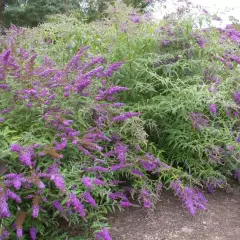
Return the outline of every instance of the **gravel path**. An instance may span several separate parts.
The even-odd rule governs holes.
[[[155,208],[151,213],[141,208],[131,208],[109,217],[109,222],[112,228],[111,233],[114,240],[240,240],[240,186],[235,186],[229,193],[219,190],[213,195],[207,194],[208,201],[208,211],[200,212],[193,218],[181,205],[177,198],[170,193],[164,192],[161,197]]]

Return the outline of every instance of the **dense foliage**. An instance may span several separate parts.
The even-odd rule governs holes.
[[[6,26],[10,26],[10,24],[15,24],[21,26],[36,26],[40,23],[42,23],[47,15],[65,13],[70,11],[74,9],[80,9],[78,1],[74,0],[67,1],[59,0],[37,0],[39,1],[31,0],[26,1],[8,1],[5,9],[4,16],[4,23]]]
[[[163,187],[171,189],[193,216],[198,209],[206,209],[207,200],[200,191],[200,187],[206,188],[212,193],[216,187],[226,187],[230,178],[240,179],[239,145],[240,141],[238,120],[240,99],[239,56],[240,31],[237,25],[230,25],[223,29],[211,28],[211,21],[220,19],[207,13],[196,18],[190,16],[154,23],[148,14],[141,15],[136,10],[119,2],[107,9],[108,19],[101,21],[84,24],[77,19],[74,14],[70,16],[58,15],[49,17],[47,23],[30,30],[12,26],[5,37],[1,40],[0,69],[0,160],[0,199],[1,239],[12,239],[16,236],[22,239],[44,239],[48,238],[67,239],[63,229],[56,231],[58,225],[67,222],[72,226],[80,226],[84,235],[89,239],[88,230],[95,233],[97,239],[111,240],[107,227],[106,213],[118,207],[123,208],[140,204],[147,208],[152,208]],[[206,22],[210,23],[206,29],[202,27]]]
[[[115,2],[112,0],[52,0],[8,0],[6,6],[4,14],[4,22],[5,26],[10,26],[10,24],[14,24],[18,26],[27,26],[32,27],[44,22],[44,21],[48,15],[65,13],[66,14],[74,11],[78,16],[78,20],[89,22],[100,18],[105,16],[104,12],[109,4],[113,3]],[[141,8],[142,10],[152,3],[154,1],[134,0],[126,0],[124,1],[127,5],[131,5],[135,8]],[[0,14],[2,14],[3,9],[0,7]],[[3,18],[1,16],[0,20]],[[1,20],[0,23],[1,26]]]

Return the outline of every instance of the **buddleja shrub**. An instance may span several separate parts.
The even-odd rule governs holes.
[[[108,80],[121,66],[122,62],[114,63],[108,66],[102,57],[91,57],[86,54],[88,47],[81,48],[64,67],[60,68],[48,57],[41,58],[32,50],[27,50],[17,47],[15,40],[25,32],[12,26],[11,33],[3,44],[3,48],[0,57],[0,111],[1,142],[0,199],[1,239],[16,238],[20,239],[29,236],[33,239],[42,236],[48,237],[51,232],[51,227],[62,219],[76,225],[91,227],[96,234],[96,239],[112,239],[106,227],[106,220],[103,214],[117,206],[124,207],[135,206],[130,200],[135,197],[147,208],[151,208],[156,195],[161,191],[163,184],[160,179],[168,179],[167,186],[172,179],[170,186],[192,214],[198,209],[206,209],[206,200],[197,189],[184,186],[177,169],[172,168],[150,153],[144,153],[145,136],[138,112],[124,112],[123,103],[117,101],[117,94],[123,91],[128,91],[127,87],[115,86]],[[153,175],[155,180],[151,180],[148,175]]]

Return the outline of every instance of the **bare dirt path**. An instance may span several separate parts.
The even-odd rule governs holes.
[[[109,217],[109,222],[112,228],[111,233],[114,240],[240,240],[240,185],[234,187],[230,193],[220,190],[213,195],[207,194],[208,201],[208,211],[200,212],[194,217],[188,214],[187,210],[182,207],[180,201],[170,193],[163,192],[160,200],[156,205],[156,207],[152,213],[140,208],[131,208]]]

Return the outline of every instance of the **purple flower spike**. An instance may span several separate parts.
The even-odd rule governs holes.
[[[14,152],[18,152],[19,153],[22,149],[22,147],[18,144],[12,144],[10,148],[11,151]]]
[[[191,113],[190,115],[190,119],[192,122],[193,127],[198,130],[201,130],[202,127],[208,126],[209,122],[209,119],[202,114],[200,113]]]
[[[98,101],[106,99],[108,100],[110,98],[115,94],[116,94],[122,91],[127,91],[128,89],[129,88],[118,86],[113,86],[115,87],[111,87],[105,91],[100,91],[98,95],[96,96],[96,100]]]
[[[126,159],[126,154],[128,150],[128,147],[125,145],[119,142],[119,143],[116,144],[115,151],[116,154],[118,159],[122,164],[125,163]]]
[[[209,160],[215,164],[218,164],[224,162],[226,158],[226,153],[227,153],[224,148],[216,146],[212,146],[214,147],[208,148],[206,149],[206,153]]]
[[[163,40],[162,44],[165,46],[171,45],[170,44],[170,40]]]
[[[84,186],[90,189],[92,189],[92,181],[90,177],[83,177],[82,180],[82,184],[83,182]]]
[[[97,205],[95,201],[90,192],[86,191],[88,192],[83,193],[82,196],[88,203],[94,207],[97,207]]]
[[[231,59],[232,60],[238,63],[239,65],[240,63],[240,57],[238,56],[232,56]]]
[[[103,180],[99,179],[94,179],[93,182],[93,184],[98,185],[104,185],[105,183]]]
[[[7,197],[5,193],[3,188],[0,187],[0,218],[9,217],[11,216],[8,206],[7,201]]]
[[[111,193],[109,194],[109,198],[111,198],[113,200],[119,199],[119,198],[125,201],[128,201],[127,197],[121,192],[114,192],[116,193]]]
[[[233,94],[234,100],[237,104],[240,104],[240,92],[234,92]]]
[[[69,207],[72,206],[77,213],[79,213],[82,218],[85,219],[86,214],[85,211],[84,207],[82,203],[80,201],[76,196],[74,193],[70,193],[69,200],[67,203],[68,208]]]
[[[237,138],[237,142],[240,143],[240,133]]]
[[[129,207],[133,205],[129,202],[127,201],[122,201],[124,200],[120,201],[120,206],[123,207]]]
[[[99,232],[97,232],[96,236],[96,240],[112,240],[112,236],[111,238],[110,234],[106,228],[103,228],[103,230]]]
[[[217,108],[216,104],[210,104],[209,107],[209,111],[213,114],[211,115],[216,116],[217,112]]]
[[[140,197],[143,201],[144,207],[147,208],[151,208],[151,202],[150,195],[148,191],[148,190],[143,189],[142,191],[141,189],[140,196]]]
[[[25,151],[21,151],[19,154],[19,159],[22,163],[23,165],[28,166],[32,166],[32,161],[31,161],[32,159],[31,152],[27,150]]]
[[[8,189],[6,193],[7,198],[13,199],[16,203],[21,203],[22,201],[20,197],[21,196],[19,196],[15,193]]]
[[[33,205],[32,208],[32,216],[33,218],[37,218],[39,214],[40,208],[40,206],[38,205]]]
[[[136,169],[132,169],[131,172],[132,174],[138,176],[143,177],[144,175],[142,172]]]
[[[131,19],[132,22],[135,23],[140,23],[141,20],[139,16],[132,16]]]
[[[142,167],[147,171],[151,171],[155,170],[156,171],[159,167],[159,166],[163,168],[169,168],[171,167],[166,164],[162,162],[157,158],[149,153],[147,153],[139,162],[139,163],[141,166]]]
[[[0,70],[0,81],[2,81],[6,79],[6,75],[3,69],[1,67]]]
[[[112,107],[115,107],[116,108],[125,106],[125,104],[120,102],[116,102],[118,103],[114,103],[113,102]]]
[[[18,228],[16,232],[17,237],[20,239],[22,238],[23,234],[23,229],[22,228]]]
[[[30,235],[32,240],[36,240],[37,238],[36,239],[37,233],[37,229],[35,227],[31,227],[30,230]]]
[[[126,112],[128,113],[124,113],[113,118],[112,121],[114,122],[118,122],[125,121],[125,120],[133,117],[141,115],[139,114],[141,113],[133,112]]]
[[[6,84],[0,84],[0,89],[5,89],[3,90],[11,91],[11,88]]]
[[[170,187],[171,188],[174,190],[176,196],[180,197],[179,198],[184,204],[192,215],[195,215],[196,211],[196,209],[206,210],[207,209],[206,206],[207,200],[203,195],[202,193],[192,188],[183,186],[181,180],[177,179],[179,180],[173,181],[171,182]]]
[[[63,208],[61,204],[58,200],[54,200],[52,204],[54,208],[55,208],[60,212],[64,211],[63,210]]]
[[[196,42],[199,46],[201,48],[205,48],[205,46],[207,42],[207,40],[201,37],[197,37]]]
[[[123,62],[118,62],[114,63],[107,68],[109,69],[106,69],[103,73],[105,77],[111,77],[115,71],[117,71],[123,64]]]
[[[56,174],[52,175],[50,179],[52,180],[57,188],[62,191],[66,191],[64,190],[66,189],[64,179],[62,175],[60,174]]]
[[[135,148],[136,152],[140,151],[141,149],[139,145],[136,145]]]
[[[123,164],[121,163],[117,165],[113,165],[111,168],[112,171],[115,172],[113,171],[118,171],[124,168],[131,166],[131,164]]]
[[[1,231],[0,239],[2,240],[9,239],[9,232],[3,228],[2,233]]]

